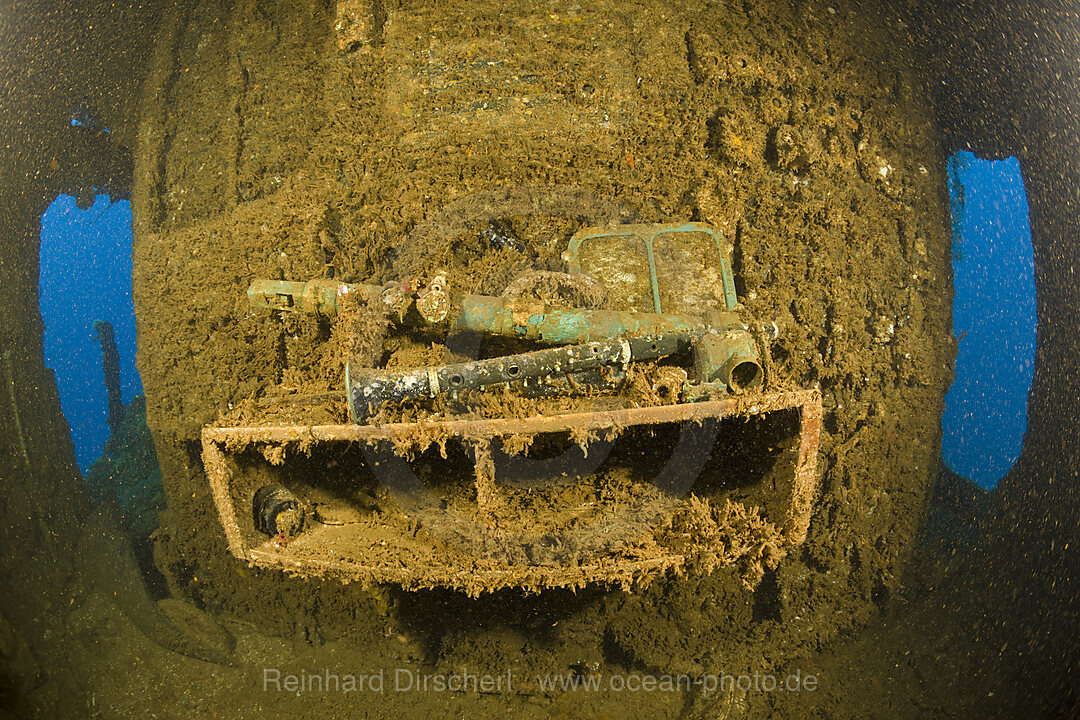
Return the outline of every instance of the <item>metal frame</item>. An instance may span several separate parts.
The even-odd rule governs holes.
[[[428,424],[441,435],[457,437],[480,448],[493,439],[520,434],[552,433],[571,430],[600,431],[654,424],[701,421],[713,418],[753,415],[796,408],[800,409],[800,440],[789,505],[781,527],[785,550],[801,543],[807,535],[816,483],[816,468],[822,416],[820,391],[811,390],[759,394],[680,404],[523,418],[448,420]],[[423,567],[367,565],[355,560],[330,561],[305,554],[302,542],[281,548],[271,539],[255,544],[245,543],[230,491],[230,472],[225,449],[264,443],[376,442],[390,441],[416,430],[410,423],[382,425],[207,427],[202,432],[204,466],[229,547],[233,555],[254,565],[306,575],[328,575],[370,583],[390,583],[413,589],[447,584],[425,576]],[[539,588],[565,586],[577,587],[594,582],[618,583],[625,586],[684,565],[685,557],[677,553],[644,559],[621,559],[604,556],[570,570],[545,566],[509,567],[479,560],[468,568],[462,568],[450,585],[472,591],[477,587],[492,590],[504,586],[505,579],[512,573],[514,586]],[[476,458],[478,502],[496,490],[491,475],[491,464]],[[341,528],[320,528],[308,545],[331,543]]]
[[[570,240],[566,255],[568,269],[571,274],[582,275],[582,270],[579,255],[581,245],[591,239],[601,237],[635,237],[641,240],[646,250],[649,267],[654,312],[662,314],[659,285],[653,243],[659,235],[695,232],[705,233],[712,239],[716,247],[722,272],[726,310],[730,312],[735,310],[738,301],[729,259],[730,249],[720,232],[709,224],[697,222],[683,222],[681,223],[661,223],[629,224],[606,227],[598,227],[586,228],[576,233]]]

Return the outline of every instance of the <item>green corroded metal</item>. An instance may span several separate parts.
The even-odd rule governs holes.
[[[685,233],[703,233],[709,238],[708,251],[715,250],[715,261],[719,269],[724,307],[719,310],[719,324],[724,325],[736,322],[737,299],[730,262],[731,249],[719,231],[707,223],[684,222],[680,223],[634,224],[587,228],[574,234],[564,255],[570,274],[582,274],[581,249],[586,242],[609,237],[639,239],[646,251],[653,312],[576,310],[542,313],[546,318],[522,322],[516,317],[522,310],[512,307],[513,300],[475,295],[460,295],[454,298],[457,320],[464,328],[511,335],[519,333],[510,328],[526,328],[530,337],[539,331],[532,328],[543,326],[544,339],[549,342],[577,342],[629,333],[653,333],[700,329],[705,324],[712,325],[711,319],[689,315],[666,314],[667,320],[658,317],[665,314],[661,305],[655,246],[657,237]],[[347,293],[359,293],[372,298],[384,296],[384,288],[372,285],[346,284],[330,279],[319,279],[304,283],[269,280],[254,280],[248,291],[249,304],[254,307],[329,315],[336,314],[340,295]],[[504,315],[508,313],[515,315],[510,323]]]
[[[252,282],[247,291],[248,302],[251,307],[329,316],[337,313],[338,292],[341,288],[348,287],[337,281],[323,279],[306,282],[297,282],[257,279]]]
[[[329,316],[338,313],[340,298],[353,294],[383,302],[397,311],[390,314],[406,326],[437,326],[452,331],[468,331],[533,340],[549,345],[568,346],[602,341],[665,336],[692,350],[695,380],[698,389],[721,388],[736,393],[762,385],[763,376],[758,343],[738,308],[729,258],[731,250],[719,232],[705,223],[678,223],[627,225],[585,229],[575,234],[564,257],[572,274],[581,274],[580,250],[583,244],[597,238],[628,238],[626,252],[640,254],[643,246],[647,256],[654,312],[550,307],[542,301],[525,297],[509,298],[449,292],[441,275],[417,293],[395,282],[382,287],[322,279],[305,282],[254,280],[247,292],[251,307]],[[703,308],[700,314],[662,313],[661,293],[653,244],[658,236],[702,232],[710,238],[701,252],[716,252],[715,258],[705,257],[709,267],[719,268],[718,278],[722,284],[723,308]],[[644,245],[633,246],[634,237]],[[690,284],[701,279],[686,278]]]
[[[549,308],[542,302],[528,299],[513,299],[473,295],[464,295],[459,300],[460,313],[452,320],[454,329],[476,331],[535,340],[552,344],[573,344],[623,336],[672,334],[688,336],[712,328],[734,329],[745,327],[735,313],[711,313],[709,317],[701,316],[609,310],[596,310]]]
[[[738,303],[730,260],[731,249],[720,231],[708,224],[697,222],[631,224],[586,228],[575,233],[564,256],[571,274],[583,274],[580,256],[582,245],[591,240],[609,237],[636,238],[643,243],[647,256],[654,313],[662,313],[659,282],[654,242],[659,236],[686,233],[704,233],[710,240],[709,250],[716,249],[716,263],[720,266],[724,301],[727,311],[734,311]]]
[[[738,315],[731,312],[714,312],[704,316],[608,310],[549,308],[542,302],[529,299],[463,294],[453,298],[450,320],[452,328],[529,339],[552,344],[573,344],[628,335],[689,334],[709,329],[731,329],[745,327]],[[253,307],[330,316],[336,314],[340,297],[346,294],[359,293],[369,297],[381,297],[382,288],[370,285],[346,284],[331,280],[321,279],[305,283],[255,279],[247,291],[249,305]],[[408,316],[423,322],[423,316],[418,313]]]
[[[695,338],[693,346],[695,374],[700,383],[719,382],[733,392],[740,392],[758,386],[763,380],[757,345],[750,332],[743,330],[721,331],[713,330]]]

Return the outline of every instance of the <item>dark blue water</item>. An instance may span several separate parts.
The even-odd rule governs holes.
[[[121,363],[121,389],[125,404],[143,389],[135,367],[135,318],[131,292],[132,274],[132,241],[130,204],[126,200],[110,204],[107,196],[99,195],[94,205],[85,211],[79,209],[71,196],[61,195],[42,216],[40,271],[40,309],[45,326],[44,343],[45,363],[55,371],[63,412],[71,428],[78,464],[84,471],[98,458],[110,434],[106,419],[108,405],[102,370],[100,345],[94,340],[93,321],[100,319],[109,321],[114,327]]]
[[[987,488],[993,488],[1018,458],[1027,421],[1027,399],[1033,375],[1036,321],[1034,270],[1027,198],[1017,158],[998,161],[982,161],[963,151],[950,162],[950,191],[953,211],[954,333],[959,338],[955,379],[947,395],[943,419],[943,456],[951,469]]]

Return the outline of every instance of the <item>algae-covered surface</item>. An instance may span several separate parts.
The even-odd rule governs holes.
[[[813,671],[815,652],[874,617],[897,589],[920,524],[939,453],[939,420],[954,351],[949,329],[950,272],[944,163],[902,18],[821,4],[474,3],[387,5],[343,0],[337,4],[198,3],[161,40],[142,107],[135,189],[135,300],[139,323],[139,364],[168,503],[154,553],[171,591],[207,608],[237,635],[236,667],[219,670],[214,707],[286,710],[295,695],[262,691],[262,667],[447,673],[462,669],[534,679],[510,692],[416,693],[324,694],[317,708],[374,717],[417,713],[501,716],[737,717],[748,712],[797,714],[797,695],[730,692],[708,701],[700,691],[617,693],[549,692],[537,687],[536,675],[650,673],[698,678],[720,672]],[[562,254],[572,233],[591,224],[670,221],[708,221],[734,246],[734,279],[745,313],[778,331],[768,350],[772,381],[784,388],[820,388],[827,404],[808,539],[748,585],[737,567],[663,575],[644,588],[596,586],[531,594],[510,590],[474,598],[449,590],[404,591],[391,586],[362,587],[250,568],[229,553],[199,452],[202,428],[270,396],[341,390],[342,352],[391,366],[416,366],[496,351],[472,338],[419,337],[390,332],[360,315],[338,320],[253,310],[244,296],[250,280],[331,278],[383,286],[444,273],[456,290],[498,295],[528,273],[565,271]],[[343,407],[328,405],[323,422],[341,422]],[[686,532],[707,532],[691,517]]]
[[[108,501],[110,495],[115,500],[122,525],[139,541],[146,541],[157,526],[157,515],[164,507],[160,469],[146,422],[145,396],[138,395],[126,406],[116,430],[105,447],[101,457],[91,466],[85,479],[94,499]]]

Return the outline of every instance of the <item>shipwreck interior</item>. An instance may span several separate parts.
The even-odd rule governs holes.
[[[1076,686],[1080,532],[1080,283],[1080,16],[1069,2],[662,2],[418,3],[375,0],[76,2],[8,3],[0,15],[0,295],[0,539],[0,717],[285,717],[438,717],[1072,717],[1080,713]],[[603,545],[638,554],[622,569],[563,559],[581,518],[550,513],[553,530],[512,548],[546,570],[512,582],[482,563],[506,548],[430,561],[440,572],[414,573],[411,544],[373,543],[351,576],[333,556],[345,544],[311,548],[314,536],[260,530],[258,513],[231,529],[221,508],[249,509],[262,484],[314,498],[322,538],[350,534],[346,518],[374,507],[387,490],[365,474],[358,492],[352,466],[374,461],[354,428],[285,448],[285,429],[233,444],[223,427],[249,425],[264,400],[303,387],[341,396],[292,425],[347,427],[339,345],[390,367],[427,365],[477,350],[472,336],[380,335],[342,308],[337,319],[257,306],[251,283],[318,280],[395,291],[447,261],[449,282],[482,298],[499,297],[524,271],[561,269],[568,240],[590,225],[679,222],[717,229],[720,265],[732,270],[729,307],[770,327],[761,357],[723,376],[789,397],[772,417],[736,398],[713,414],[742,481],[710,485],[705,458],[682,515],[642,546],[620,539]],[[41,215],[61,193],[83,200],[102,193],[131,202],[139,375],[164,497],[136,542],[118,502],[88,492],[44,352],[38,289]],[[955,357],[947,161],[958,151],[1018,160],[1029,203],[1038,333],[1021,457],[990,493],[947,470],[941,460],[941,417]],[[463,481],[441,473],[435,437],[407,459],[431,496],[451,510],[499,493],[535,510],[535,487],[485,484],[482,467],[513,467],[513,449],[495,458],[478,443],[452,446],[447,463],[464,468]],[[702,678],[753,673],[815,679],[802,693],[690,683],[673,691],[591,693],[546,685],[542,678]],[[647,508],[655,498],[620,481],[619,469],[579,494],[570,486],[544,501]],[[580,447],[583,460],[606,439],[562,426],[516,458],[533,473]],[[455,692],[393,688],[394,679],[465,671],[512,678],[512,683]],[[267,677],[385,675],[385,689],[285,692]],[[680,435],[664,428],[611,445],[644,458],[625,472],[666,465],[645,455]],[[432,523],[402,502],[400,515],[365,515],[371,533]],[[653,285],[656,302],[702,303],[684,288]],[[492,514],[508,526],[524,519],[498,504]],[[358,338],[377,337],[370,347],[337,335],[348,322]],[[526,407],[502,398],[496,421]],[[480,349],[521,351],[514,337]],[[607,533],[625,513],[595,520]],[[816,465],[806,464],[809,426]]]

